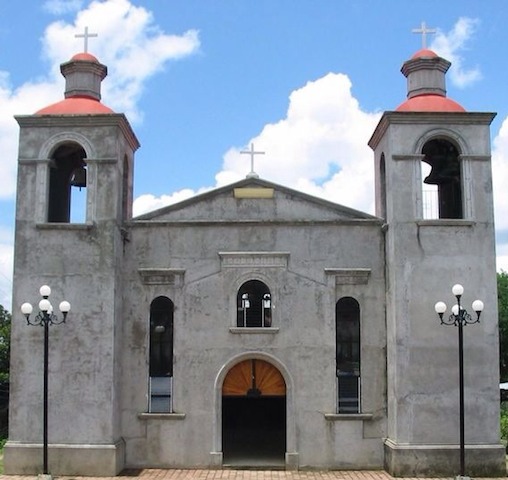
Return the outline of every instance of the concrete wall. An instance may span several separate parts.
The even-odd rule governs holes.
[[[448,474],[457,452],[459,425],[458,396],[458,328],[441,326],[433,305],[443,299],[448,305],[447,317],[456,300],[450,292],[454,283],[461,283],[465,290],[461,304],[473,314],[470,303],[478,297],[484,301],[486,308],[479,324],[468,326],[464,329],[466,442],[471,453],[470,470],[499,476],[504,470],[504,454],[499,443],[499,392],[496,278],[489,133],[491,114],[402,113],[388,112],[382,119],[374,136],[379,135],[379,141],[375,146],[377,169],[383,153],[386,161],[387,221],[386,248],[387,276],[388,416],[387,467],[393,474]],[[458,147],[460,154],[464,215],[463,219],[423,220],[421,189],[421,148],[431,138],[446,138]],[[381,179],[378,173],[378,193]]]
[[[242,358],[262,358],[276,365],[287,378],[287,450],[301,467],[342,468],[354,464],[358,467],[381,467],[383,460],[382,439],[385,434],[385,350],[383,236],[378,220],[346,226],[338,219],[317,225],[291,222],[261,223],[223,222],[211,217],[207,225],[190,222],[132,223],[126,252],[123,336],[124,340],[122,390],[122,425],[129,466],[212,466],[221,450],[221,372],[225,372]],[[341,297],[352,295],[361,305],[362,351],[362,384],[364,411],[372,414],[352,420],[328,415],[336,412],[335,341],[335,303]],[[159,295],[166,295],[175,303],[174,326],[174,411],[186,416],[138,415],[147,409],[146,387],[148,379],[147,351],[150,302]],[[249,279],[260,279],[270,287],[274,307],[271,333],[247,333],[236,328],[236,295],[240,286]],[[156,285],[145,284],[139,270],[164,268],[178,273],[183,280]],[[331,268],[368,269],[370,273],[364,284],[340,284]],[[277,266],[267,267],[254,252],[271,253]],[[276,198],[267,202],[267,209],[275,209],[288,198],[277,191]],[[226,257],[233,252],[244,252],[239,266],[230,265]],[[300,206],[299,214],[311,222],[314,217]]]
[[[49,327],[49,401],[48,412],[50,459],[53,473],[88,472],[115,474],[122,468],[124,458],[116,393],[115,389],[119,370],[117,333],[118,303],[118,273],[121,260],[122,240],[119,226],[122,194],[121,169],[124,156],[132,156],[132,149],[120,126],[126,121],[123,116],[109,115],[91,124],[89,118],[61,118],[23,117],[18,119],[22,128],[20,138],[18,196],[17,200],[13,303],[15,310],[12,328],[11,381],[11,398],[9,441],[5,453],[5,472],[10,473],[33,473],[40,470],[42,462],[34,460],[34,449],[41,449],[42,425],[43,327],[27,326],[16,310],[25,300],[34,304],[34,317],[38,310],[39,287],[47,283],[53,290],[50,300],[58,313],[58,305],[64,298],[71,303],[72,308],[66,324]],[[83,224],[54,224],[46,222],[49,181],[49,159],[54,149],[68,141],[81,143],[87,154],[87,222]],[[73,454],[65,449],[70,445],[73,452],[85,449],[91,456],[86,459],[78,454],[70,471],[67,460],[59,458],[59,450],[71,458]]]

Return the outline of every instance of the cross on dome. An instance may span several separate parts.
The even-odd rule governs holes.
[[[412,33],[422,34],[422,49],[426,49],[427,47],[427,34],[434,34],[438,31],[437,30],[433,28],[427,28],[426,24],[423,20],[420,27],[421,28],[418,28],[412,29]]]
[[[250,155],[251,159],[251,170],[249,174],[248,173],[247,178],[259,178],[259,176],[254,170],[254,156],[257,155],[261,155],[265,154],[265,152],[257,151],[254,150],[254,145],[252,142],[250,145],[250,150],[240,151],[240,154],[246,154]]]
[[[83,38],[84,40],[84,53],[88,53],[88,39],[94,37],[98,37],[98,34],[94,33],[89,33],[88,30],[88,26],[85,26],[83,34],[75,34],[75,38]]]

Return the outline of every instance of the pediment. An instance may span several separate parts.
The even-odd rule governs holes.
[[[142,215],[135,218],[133,222],[204,222],[208,223],[223,222],[292,222],[381,221],[381,219],[365,213],[276,184],[257,178],[248,178],[230,185],[218,188],[183,201]]]

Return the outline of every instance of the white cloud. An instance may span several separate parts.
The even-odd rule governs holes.
[[[127,0],[96,0],[77,13],[73,22],[56,21],[48,26],[42,38],[42,47],[49,64],[46,74],[34,81],[28,81],[22,85],[12,85],[8,72],[0,71],[0,149],[2,156],[0,163],[0,177],[2,181],[0,192],[0,201],[12,201],[15,192],[17,161],[18,127],[13,115],[31,114],[43,107],[63,98],[64,82],[59,70],[60,64],[68,60],[75,54],[83,50],[82,39],[73,38],[76,33],[82,33],[87,25],[92,33],[98,32],[99,37],[91,39],[89,51],[98,57],[100,61],[108,66],[109,76],[103,86],[102,97],[105,104],[117,111],[126,113],[131,121],[135,122],[142,117],[138,104],[145,82],[152,76],[163,69],[166,63],[195,53],[199,48],[199,36],[197,31],[190,30],[180,35],[167,35],[155,24],[152,14],[144,8],[136,6]],[[0,303],[6,306],[10,305],[13,249],[12,236],[0,235]],[[52,0],[44,3],[44,8],[54,14],[72,13],[84,3],[79,1],[64,1]]]
[[[379,119],[379,114],[362,111],[357,100],[351,95],[351,82],[345,74],[330,73],[315,81],[309,82],[303,87],[291,93],[286,117],[275,124],[268,124],[252,141],[256,150],[266,151],[265,155],[256,156],[254,170],[263,178],[292,187],[335,202],[373,213],[373,153],[366,144]],[[232,148],[225,154],[223,168],[216,176],[217,184],[221,185],[244,177],[250,169],[249,158],[239,153],[242,148]]]
[[[373,154],[367,143],[380,117],[379,113],[370,113],[362,111],[357,100],[351,95],[351,82],[345,74],[330,73],[320,79],[309,82],[301,88],[291,93],[286,117],[273,124],[267,124],[257,136],[249,140],[248,145],[253,143],[256,151],[265,151],[264,155],[255,155],[254,170],[262,178],[363,211],[374,213],[374,183]],[[248,147],[230,148],[224,155],[223,168],[216,176],[216,186],[220,187],[244,178],[250,172],[250,157],[239,153]],[[188,189],[175,194],[158,197],[143,195],[135,200],[135,210],[137,214],[179,201],[182,193],[186,198],[196,193]]]
[[[13,260],[13,234],[12,230],[8,230],[0,227],[0,305],[4,306],[7,310],[11,311],[12,293],[12,282]]]
[[[208,189],[203,189],[197,192],[191,189],[184,189],[168,195],[162,195],[158,198],[151,194],[143,194],[136,198],[133,203],[133,215],[138,216],[144,213],[150,212],[161,208],[184,200],[207,190]]]
[[[43,5],[44,10],[52,14],[56,15],[60,15],[68,13],[76,12],[81,8],[83,4],[83,0],[47,0]]]
[[[100,32],[98,38],[89,40],[95,44],[89,48],[109,69],[110,74],[103,86],[103,102],[116,111],[126,113],[130,120],[134,122],[141,117],[138,104],[145,82],[164,67],[167,62],[195,53],[199,47],[198,32],[191,30],[178,36],[164,34],[155,23],[150,12],[141,7],[136,7],[127,0],[93,1],[88,7],[77,14],[73,23],[58,21],[48,25],[42,40],[43,49],[50,62],[48,73],[41,79],[16,86],[11,85],[8,72],[0,72],[0,147],[2,154],[0,165],[0,177],[3,181],[0,198],[12,198],[15,188],[18,128],[13,116],[17,114],[30,114],[45,106],[63,98],[64,81],[59,70],[60,64],[82,49],[82,39],[75,39],[74,34],[84,32],[85,26],[89,26],[91,32]]]
[[[494,197],[495,213],[496,229],[498,232],[506,232],[506,234],[498,236],[508,239],[508,192],[506,187],[508,184],[508,118],[506,118],[503,123],[497,135],[493,141],[492,160]],[[504,249],[507,261],[503,263],[504,267],[508,272],[508,245],[498,245],[498,253],[503,254],[499,249]]]
[[[471,40],[475,33],[479,22],[478,20],[465,17],[461,17],[450,31],[446,33],[439,30],[436,36],[429,47],[442,57],[452,62],[448,77],[453,85],[462,88],[470,85],[481,79],[482,75],[479,67],[468,68],[464,66],[464,59],[460,52],[464,51],[468,42]]]
[[[95,1],[78,13],[73,23],[55,22],[48,26],[45,33],[44,52],[50,61],[54,72],[58,72],[59,64],[84,48],[82,38],[74,38],[75,34],[84,32],[85,27],[89,27],[89,33],[97,33],[98,37],[89,39],[89,52],[95,55],[100,61],[108,66],[108,80],[103,85],[102,97],[105,104],[117,111],[125,113],[132,123],[138,121],[142,116],[137,107],[146,80],[163,69],[168,60],[175,60],[197,52],[200,45],[198,31],[190,30],[180,35],[167,35],[154,22],[152,13],[144,8],[135,6],[128,0]]]

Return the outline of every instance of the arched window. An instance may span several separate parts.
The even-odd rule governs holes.
[[[172,394],[173,360],[173,320],[174,304],[169,298],[161,296],[153,300],[150,307],[150,337],[149,360],[149,374],[150,380],[149,391],[149,412],[172,412],[172,404],[171,400]]]
[[[262,282],[258,280],[250,280],[243,284],[240,288],[237,295],[237,327],[270,327],[272,324],[271,298],[270,289]]]
[[[423,193],[423,218],[428,219],[443,218],[441,219],[456,219],[463,218],[461,167],[459,160],[459,153],[456,147],[450,142],[444,139],[434,139],[425,144],[422,151],[424,157],[422,167]]]
[[[342,297],[336,304],[336,371],[338,387],[338,402],[337,409],[339,413],[356,413],[360,412],[360,307],[357,301],[351,297]]]
[[[84,223],[86,220],[86,189],[87,183],[86,158],[86,154],[83,148],[77,143],[67,143],[57,148],[51,157],[49,177],[48,217],[48,222],[63,223]]]

